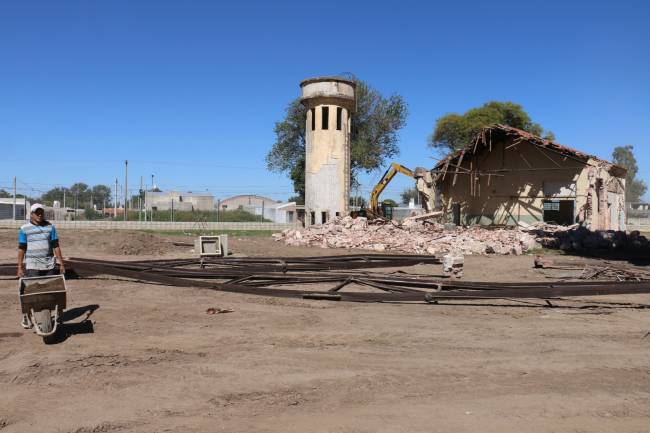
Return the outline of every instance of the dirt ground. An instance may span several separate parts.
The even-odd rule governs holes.
[[[583,306],[585,302],[565,302],[566,309],[504,303],[466,305],[364,304],[270,298],[146,284],[110,277],[68,281],[69,297],[64,340],[47,346],[34,333],[21,329],[16,280],[0,279],[0,397],[0,432],[90,433],[95,432],[330,432],[334,433],[491,432],[650,432],[650,310],[623,308],[567,308]],[[142,233],[61,231],[63,255],[126,260],[147,257],[191,257],[190,247],[173,245],[171,241],[187,242],[191,239]],[[505,257],[467,257],[464,279],[491,281],[547,280],[545,276],[532,269],[533,256]],[[269,238],[230,238],[231,249],[237,254],[270,256],[329,255],[348,251],[283,246]],[[0,262],[15,260],[15,231],[0,230]],[[614,301],[650,303],[649,296],[608,297]],[[404,271],[439,274],[439,266],[419,266]],[[232,313],[207,315],[208,307],[232,309]]]

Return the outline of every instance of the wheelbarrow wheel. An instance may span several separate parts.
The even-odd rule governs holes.
[[[57,333],[48,336],[44,336],[42,337],[43,341],[44,344],[49,345],[54,344],[60,341],[58,335],[58,330]]]
[[[53,328],[53,323],[50,311],[49,309],[45,309],[38,311],[34,312],[35,323],[34,326],[38,326],[41,331],[46,334],[51,332]]]

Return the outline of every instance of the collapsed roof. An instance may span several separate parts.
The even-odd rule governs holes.
[[[451,153],[435,165],[432,171],[437,172],[446,171],[449,165],[455,166],[454,161],[469,153],[474,153],[485,148],[492,150],[492,143],[500,142],[509,139],[514,145],[523,142],[528,142],[534,145],[552,152],[578,161],[584,164],[588,164],[591,161],[604,168],[611,174],[617,177],[623,177],[627,174],[627,170],[623,167],[614,164],[610,162],[597,157],[540,137],[523,130],[506,125],[500,124],[495,124],[486,127],[479,133],[473,141],[465,147],[457,150]]]

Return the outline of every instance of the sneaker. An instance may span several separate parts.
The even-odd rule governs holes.
[[[21,326],[25,329],[29,329],[33,326],[27,314],[23,314],[23,317],[21,322]]]

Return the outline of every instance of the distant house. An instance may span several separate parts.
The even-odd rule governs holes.
[[[265,206],[263,209],[259,207],[255,207],[252,212],[257,215],[263,215],[264,218],[277,223],[296,223],[298,219],[297,212],[297,206],[295,202],[289,202],[287,203],[275,203],[269,206]]]
[[[14,203],[14,198],[10,197],[11,198],[0,198],[0,219],[14,219],[13,209]],[[26,208],[30,206],[30,202],[23,198],[16,198],[16,220],[23,220],[27,219],[28,215],[26,212]]]
[[[268,220],[278,223],[298,223],[300,210],[305,207],[297,206],[295,202],[283,202],[257,195],[238,195],[219,201],[220,210],[243,210],[255,215],[259,215]]]
[[[190,211],[212,211],[215,209],[214,204],[214,198],[211,194],[203,193],[179,192],[175,191],[163,192],[155,192],[147,191],[145,194],[145,205],[147,210],[163,210]]]
[[[226,198],[219,201],[220,210],[233,210],[249,208],[249,209],[257,207],[266,207],[282,202],[258,195],[238,195]]]
[[[111,207],[107,207],[103,209],[103,212],[105,216],[123,216],[124,214],[124,208],[120,207],[116,208]]]

